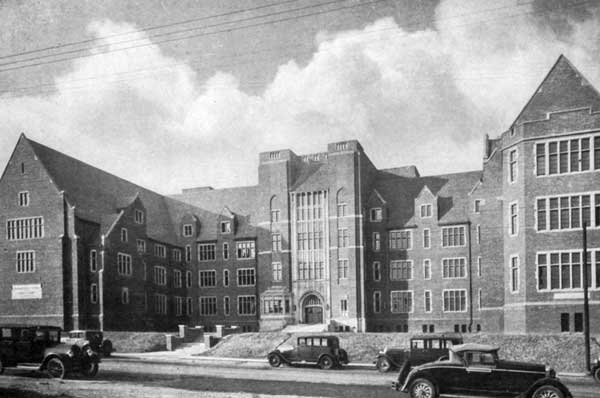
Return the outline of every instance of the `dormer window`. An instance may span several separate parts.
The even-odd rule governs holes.
[[[183,236],[186,237],[192,237],[193,235],[193,225],[191,224],[184,224],[183,227]]]
[[[136,209],[134,213],[134,219],[135,223],[139,224],[143,224],[144,222],[144,213],[142,210]]]
[[[21,192],[19,192],[18,196],[19,206],[25,207],[29,206],[29,192],[25,191]]]
[[[427,218],[432,217],[432,204],[424,204],[420,206],[420,214],[421,218]]]
[[[380,222],[382,219],[382,208],[373,208],[371,209],[370,210],[370,221],[375,222]]]
[[[476,213],[480,213],[481,209],[482,200],[480,199],[476,199],[474,202],[474,212]]]
[[[128,242],[128,230],[126,228],[122,228],[121,231],[121,242]]]
[[[222,221],[220,225],[220,229],[221,233],[230,233],[231,231],[231,222],[229,221]]]

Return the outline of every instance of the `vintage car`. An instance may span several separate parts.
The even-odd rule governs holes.
[[[16,367],[34,369],[47,372],[51,377],[64,378],[73,373],[80,373],[87,377],[93,377],[98,373],[99,356],[90,348],[83,350],[78,345],[63,344],[60,340],[61,331],[60,327],[48,326],[8,325],[0,327],[0,375],[6,367]]]
[[[598,358],[597,358],[595,363],[593,364],[592,365],[591,373],[596,381],[600,383],[600,357]]]
[[[112,343],[109,339],[103,339],[103,332],[98,330],[73,330],[68,332],[68,336],[62,338],[61,341],[67,344],[75,344],[84,349],[89,346],[94,351],[108,357],[114,351]]]
[[[498,347],[479,344],[463,344],[451,347],[449,351],[449,358],[427,363],[414,368],[410,372],[405,369],[399,373],[397,382],[393,383],[393,388],[408,393],[413,398],[435,398],[442,394],[448,394],[482,396],[518,396],[528,398],[573,398],[567,387],[560,380],[556,378],[554,370],[540,364],[500,360],[498,356]]]
[[[322,369],[329,369],[343,365],[348,363],[348,357],[347,352],[339,347],[339,340],[337,336],[315,335],[313,336],[303,336],[297,338],[297,344],[295,347],[285,342],[268,354],[268,358],[269,364],[273,367],[278,367],[282,364],[286,364],[290,365],[297,364],[316,364]]]
[[[446,334],[431,334],[417,335],[411,338],[409,348],[385,348],[379,352],[377,357],[374,362],[377,369],[381,372],[387,372],[396,368],[400,368],[404,365],[410,367],[437,360],[441,357],[448,355],[448,348],[454,345],[462,344],[463,340],[461,335],[456,333],[448,333]]]

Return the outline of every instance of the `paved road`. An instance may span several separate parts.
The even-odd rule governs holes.
[[[146,360],[139,360],[111,358],[103,361],[99,375],[94,380],[50,380],[35,374],[12,370],[7,370],[8,376],[0,378],[0,394],[9,387],[42,393],[44,397],[100,397],[107,396],[116,397],[155,396],[192,397],[196,396],[222,398],[227,397],[282,396],[360,398],[399,398],[405,396],[390,389],[389,385],[394,378],[394,373],[381,374],[373,370],[351,369],[324,371],[312,368],[297,368],[285,367],[272,369],[265,363],[236,362],[232,363],[199,361],[182,363],[157,363]],[[595,384],[590,380],[570,379],[565,381],[576,398],[596,398],[600,396],[600,385]]]

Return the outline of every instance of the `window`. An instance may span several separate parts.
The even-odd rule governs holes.
[[[482,303],[482,290],[480,287],[478,290],[478,308],[481,310],[483,308]]]
[[[178,316],[182,316],[184,311],[183,312],[184,303],[184,299],[183,297],[175,296],[175,315]]]
[[[167,296],[164,294],[155,294],[154,297],[154,310],[156,314],[166,315],[167,313]]]
[[[227,296],[223,297],[224,313],[225,316],[229,316],[230,314],[230,298]]]
[[[466,258],[443,258],[442,261],[443,274],[443,278],[447,279],[448,278],[466,278]]]
[[[19,205],[20,206],[25,207],[29,206],[29,192],[25,191],[18,193]]]
[[[380,222],[382,219],[382,208],[371,208],[370,211],[370,221],[375,222]]]
[[[285,309],[285,313],[289,313],[289,299],[285,298],[285,308],[283,305],[284,301],[280,299],[276,298],[265,298],[263,301],[263,314],[280,314],[284,313],[284,307]]]
[[[189,263],[190,261],[191,263],[192,255],[192,249],[190,245],[186,245],[185,248],[185,261]]]
[[[144,222],[144,212],[142,211],[143,210],[135,209],[134,214],[134,222],[138,224],[143,224]]]
[[[511,256],[510,259],[510,284],[511,292],[517,292],[519,289],[519,257],[517,256]]]
[[[272,273],[273,281],[277,281],[277,282],[282,280],[282,264],[279,262],[274,262],[276,263],[272,263]]]
[[[407,250],[412,248],[412,230],[393,230],[389,232],[389,248],[392,250]]]
[[[518,150],[514,149],[509,152],[509,182],[513,183],[516,181],[517,177],[517,151]]]
[[[583,332],[583,313],[575,313],[574,316],[574,332]]]
[[[243,268],[237,270],[237,285],[240,286],[254,286],[255,284],[255,269],[253,268]]]
[[[538,290],[542,291],[553,290],[559,290],[582,289],[583,285],[583,255],[582,251],[555,251],[557,252],[541,253],[537,253],[537,272]],[[588,287],[593,288],[600,288],[600,250],[596,250],[587,252],[587,262],[586,266],[588,275]]]
[[[186,237],[192,237],[193,235],[193,225],[191,224],[184,224],[183,227],[183,236]]]
[[[408,280],[412,279],[412,260],[395,260],[390,262],[390,280]]]
[[[423,248],[429,249],[431,244],[430,233],[430,229],[427,228],[423,230]]]
[[[481,256],[478,256],[477,259],[477,273],[478,277],[481,277],[482,275],[482,260]]]
[[[457,247],[465,245],[465,230],[464,226],[456,226],[452,227],[442,227],[442,247]]]
[[[192,278],[192,271],[186,271],[186,286],[187,288],[191,288],[193,283]]]
[[[216,271],[214,270],[209,270],[205,271],[199,271],[199,286],[202,287],[215,287],[216,285]]]
[[[228,260],[229,258],[229,243],[225,242],[224,241],[222,248],[223,248],[223,252],[222,255],[224,260]]]
[[[340,311],[343,317],[348,315],[348,300],[346,299],[341,299],[340,302]]]
[[[131,276],[132,274],[132,259],[130,255],[122,253],[118,253],[117,258],[117,266],[118,274],[124,276]]]
[[[153,275],[153,279],[155,284],[163,286],[166,285],[167,278],[166,274],[167,276],[166,268],[162,266],[154,266],[153,270],[154,274]]]
[[[137,252],[140,253],[145,253],[146,251],[146,242],[145,240],[137,239],[136,242]]]
[[[271,223],[274,223],[279,222],[280,218],[280,210],[278,209],[273,209],[275,210],[271,210]]]
[[[375,291],[373,294],[373,312],[376,313],[380,313],[381,311],[381,292],[379,291]]]
[[[338,262],[338,279],[346,279],[348,278],[349,266],[349,261],[346,259],[339,259]]]
[[[96,272],[97,270],[97,251],[95,250],[90,250],[89,262],[90,266],[90,271],[92,272]]]
[[[376,261],[377,262],[373,262],[373,280],[376,281],[380,281],[381,277],[381,267],[380,262]]]
[[[413,310],[413,291],[400,290],[402,291],[390,291],[391,299],[391,313],[411,313]]]
[[[220,229],[221,233],[225,234],[231,232],[231,221],[221,221],[220,225]]]
[[[123,287],[121,290],[121,304],[128,304],[130,303],[130,299],[129,290],[127,287]]]
[[[348,247],[349,243],[349,237],[348,230],[344,228],[342,229],[338,229],[338,248],[343,248]]]
[[[337,206],[337,216],[340,217],[345,217],[347,212],[347,204],[345,203],[338,203]]]
[[[510,204],[510,223],[509,232],[511,236],[514,236],[518,234],[518,205],[516,202]]]
[[[22,240],[43,238],[44,234],[44,228],[43,230],[44,222],[43,217],[31,217],[27,218],[23,218],[7,220],[6,231],[8,240]]]
[[[247,296],[238,296],[238,315],[256,315],[256,296],[249,295]]]
[[[425,290],[424,293],[424,310],[427,314],[428,313],[432,312],[431,291],[429,290]]]
[[[213,243],[210,243],[206,244],[198,244],[198,260],[201,261],[208,261],[215,260],[215,244]]]
[[[600,136],[594,137],[585,137],[555,141],[551,141],[536,144],[536,174],[540,176],[582,172],[600,169]],[[591,140],[593,140],[594,150],[594,160],[592,165],[590,150]]]
[[[431,279],[431,263],[430,259],[424,259],[423,262],[423,276],[425,280]]]
[[[181,262],[181,250],[179,249],[173,249],[173,253],[172,251],[173,256],[173,260],[177,262]]]
[[[481,242],[481,227],[478,223],[476,226],[476,238],[477,244],[480,244]]]
[[[590,227],[592,222],[591,211],[592,205],[591,200],[594,199],[595,214],[594,221],[594,226],[600,226],[600,195],[583,194],[585,195],[575,195],[541,198],[537,199],[537,231],[557,230],[580,229],[585,222]]]
[[[420,214],[421,218],[428,218],[432,216],[432,204],[424,204],[420,206]]]
[[[380,233],[378,232],[374,232],[372,236],[373,236],[373,251],[380,251],[381,245]]]
[[[90,286],[90,299],[91,303],[97,303],[98,301],[98,288],[97,284],[93,283]]]
[[[462,289],[456,290],[444,290],[443,292],[444,312],[466,312],[466,290]]]
[[[228,271],[227,269],[223,271],[223,285],[224,287],[228,287],[229,285],[229,269]]]
[[[125,228],[123,228],[122,227],[120,236],[121,242],[128,242],[128,230]]]
[[[182,286],[182,272],[179,270],[174,270],[173,273],[174,271],[173,283],[175,288],[181,288]]]
[[[272,251],[275,252],[280,252],[281,250],[281,234],[277,233],[273,233],[275,234],[272,234]]]
[[[476,213],[480,213],[481,211],[481,202],[483,202],[479,199],[476,199],[474,202],[474,212]]]
[[[236,246],[237,256],[238,259],[250,259],[255,258],[255,242],[253,241],[242,241],[240,242],[236,242]]]
[[[199,298],[199,314],[202,316],[213,315],[217,315],[217,298],[214,296],[203,296]]]
[[[165,246],[161,244],[155,243],[154,246],[154,255],[158,257],[165,258],[167,257],[166,247]]]
[[[568,313],[561,313],[560,316],[561,332],[569,332],[570,328],[570,314]]]
[[[35,272],[35,251],[16,251],[16,269],[17,273],[31,273]]]
[[[191,316],[193,313],[193,301],[192,297],[186,297],[186,314],[187,316]]]

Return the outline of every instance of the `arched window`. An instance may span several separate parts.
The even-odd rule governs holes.
[[[280,213],[280,206],[278,198],[275,194],[271,199],[270,202],[270,219],[271,223],[275,223],[280,221],[281,214]]]

